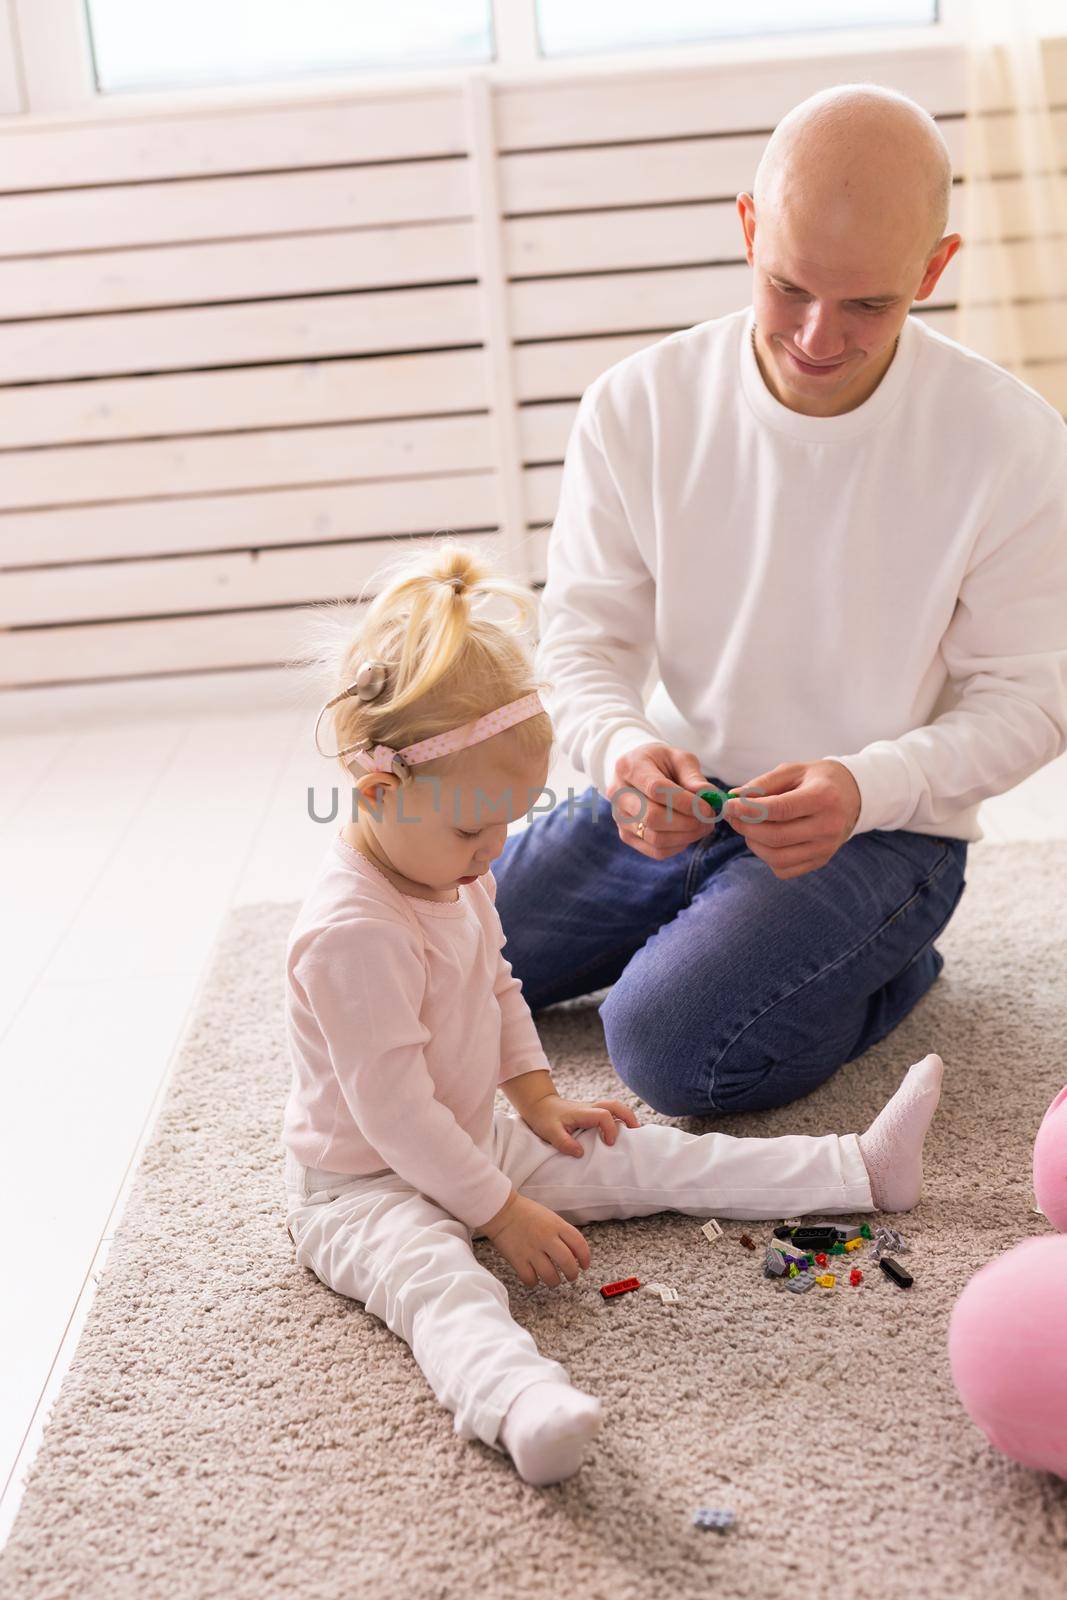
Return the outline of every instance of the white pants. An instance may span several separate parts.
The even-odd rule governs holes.
[[[287,1226],[296,1248],[296,1259],[336,1292],[352,1297],[407,1342],[441,1404],[455,1415],[455,1432],[502,1450],[496,1439],[503,1416],[519,1392],[539,1380],[570,1381],[563,1365],[540,1354],[530,1334],[511,1318],[506,1287],[477,1260],[470,1241],[480,1236],[394,1173],[358,1178],[302,1166],[286,1152]],[[494,1113],[493,1159],[518,1190],[575,1224],[673,1211],[697,1217],[764,1219],[873,1211],[874,1205],[856,1134],[741,1139],[717,1132],[695,1135],[669,1125],[644,1124],[635,1129],[617,1121],[617,1142],[609,1147],[596,1128],[575,1132],[586,1153],[580,1158],[557,1151],[514,1114]]]

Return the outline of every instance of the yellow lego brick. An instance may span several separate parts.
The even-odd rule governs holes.
[[[824,1287],[833,1287],[836,1281],[835,1275],[827,1273],[819,1276],[816,1279],[817,1284]]]
[[[856,1238],[851,1240],[845,1241],[845,1247],[846,1251],[853,1251],[861,1247],[866,1242],[861,1238]]]

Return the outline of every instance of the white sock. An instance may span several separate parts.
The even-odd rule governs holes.
[[[924,1138],[939,1100],[944,1065],[939,1055],[932,1053],[910,1067],[897,1091],[858,1142],[869,1177],[875,1208],[888,1212],[908,1211],[917,1204],[921,1194],[923,1177],[922,1152]]]
[[[561,1481],[575,1474],[581,1466],[585,1447],[600,1429],[602,1418],[602,1401],[565,1383],[547,1380],[537,1382],[521,1392],[511,1404],[500,1426],[499,1439],[511,1457],[520,1476],[531,1485],[541,1486]]]

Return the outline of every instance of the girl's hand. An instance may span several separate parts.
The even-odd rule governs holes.
[[[498,1214],[482,1227],[498,1252],[508,1260],[525,1286],[534,1287],[539,1281],[550,1287],[559,1286],[565,1279],[573,1283],[581,1271],[590,1267],[591,1255],[588,1244],[579,1230],[548,1208],[513,1189],[509,1200]]]
[[[618,1135],[616,1119],[633,1128],[640,1126],[635,1113],[618,1100],[601,1100],[591,1103],[568,1100],[556,1094],[549,1094],[536,1102],[524,1115],[523,1119],[542,1138],[562,1152],[581,1157],[585,1150],[579,1141],[571,1136],[571,1130],[598,1126],[606,1143],[612,1146]]]

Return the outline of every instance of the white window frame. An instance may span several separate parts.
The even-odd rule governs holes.
[[[0,112],[59,118],[164,115],[196,110],[359,96],[373,97],[416,90],[457,89],[474,72],[492,83],[511,84],[595,78],[638,71],[690,69],[777,60],[957,49],[966,35],[965,0],[940,0],[937,21],[929,26],[874,29],[865,27],[776,34],[678,47],[631,50],[548,59],[539,56],[534,0],[492,0],[495,61],[400,73],[369,70],[185,90],[98,93],[95,83],[85,0],[0,0]]]

